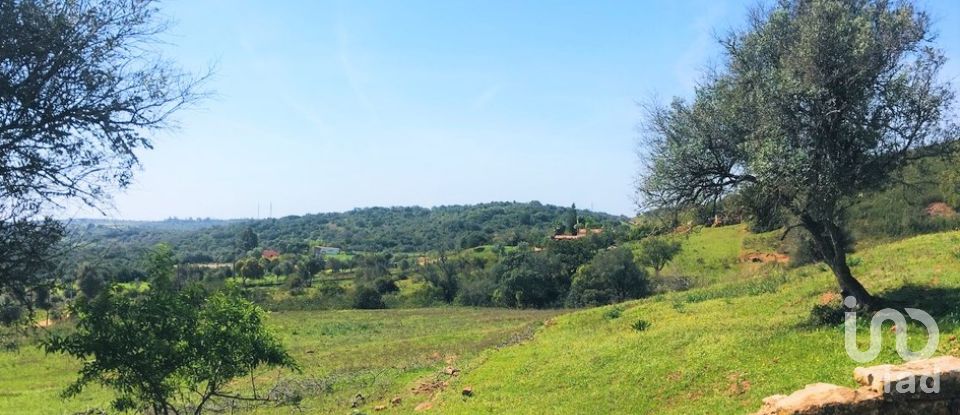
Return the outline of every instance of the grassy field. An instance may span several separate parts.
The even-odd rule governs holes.
[[[698,278],[705,285],[689,291],[667,293],[618,305],[572,312],[453,308],[364,311],[292,312],[272,313],[269,322],[305,369],[301,374],[280,373],[286,387],[303,396],[302,413],[352,413],[351,405],[358,392],[366,398],[357,410],[371,414],[378,405],[388,406],[381,414],[413,413],[416,406],[428,402],[434,407],[425,413],[462,414],[494,413],[527,414],[636,413],[703,414],[747,413],[756,410],[765,396],[789,392],[818,381],[853,386],[852,371],[857,364],[844,353],[842,323],[812,324],[809,317],[815,305],[839,303],[834,278],[822,264],[788,270],[776,265],[758,267],[737,261],[744,249],[763,249],[767,242],[750,238],[741,226],[702,229],[684,237],[684,251],[669,271]],[[960,333],[960,231],[918,237],[858,250],[853,271],[872,292],[892,301],[895,308],[914,307],[928,311],[937,319],[942,334],[938,354],[960,355],[960,342],[950,337]],[[111,395],[96,388],[76,399],[61,401],[56,395],[74,376],[75,363],[25,345],[19,352],[0,352],[0,413],[70,413],[92,407],[104,407]],[[900,362],[891,343],[875,364]],[[291,413],[298,410],[289,406],[260,408],[240,412]],[[278,372],[259,373],[260,388],[276,383]],[[924,342],[920,327],[911,327],[913,345]],[[440,373],[448,364],[461,370],[457,377]],[[233,390],[249,392],[249,379],[237,383]],[[868,343],[865,329],[860,328],[861,349]],[[401,397],[401,405],[388,405],[392,397]],[[470,398],[461,393],[465,386],[474,390]]]
[[[444,414],[509,413],[514,414],[645,413],[690,414],[745,413],[758,409],[764,396],[792,391],[818,381],[853,386],[852,371],[857,364],[844,352],[842,324],[812,327],[807,323],[812,307],[829,299],[836,290],[832,276],[822,266],[816,265],[783,272],[772,269],[765,276],[686,292],[673,293],[624,304],[621,317],[611,319],[610,306],[560,316],[550,322],[528,343],[484,354],[456,380],[455,385],[437,398],[436,407]],[[940,324],[941,340],[938,354],[960,355],[960,345],[949,337],[959,334],[960,308],[960,232],[922,236],[858,252],[863,261],[853,269],[875,293],[930,312]],[[889,343],[877,364],[900,361]],[[915,351],[925,339],[916,327],[910,327]],[[457,389],[469,385],[475,392],[473,397],[462,397]],[[650,323],[644,331],[633,328],[639,319]],[[865,328],[860,332],[861,348],[866,348]]]
[[[279,374],[291,390],[305,397],[300,406],[304,413],[350,413],[351,400],[359,393],[365,396],[368,408],[399,395],[404,402],[397,410],[409,410],[425,397],[409,390],[421,378],[432,378],[446,365],[459,365],[485,350],[494,349],[526,338],[545,320],[555,315],[558,311],[529,311],[498,309],[433,308],[406,310],[295,312],[272,313],[268,321],[304,369],[302,374],[268,372],[259,374],[260,391],[275,384]],[[28,343],[15,352],[0,352],[0,414],[66,414],[97,407],[107,409],[112,395],[107,391],[92,387],[77,398],[61,400],[57,394],[74,379],[77,363],[61,356],[49,356]],[[258,413],[298,413],[294,407],[268,407],[251,411]],[[235,385],[234,390],[249,392],[248,379]]]

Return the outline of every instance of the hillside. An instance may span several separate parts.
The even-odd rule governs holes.
[[[441,412],[457,414],[498,413],[659,413],[682,414],[746,413],[758,409],[762,397],[791,391],[818,381],[852,386],[851,372],[857,364],[844,353],[842,324],[808,325],[813,306],[837,301],[833,277],[824,267],[813,265],[785,272],[772,270],[755,278],[686,292],[676,292],[624,304],[581,311],[554,318],[529,341],[514,347],[489,352],[474,362],[436,402]],[[913,306],[930,312],[940,322],[941,342],[937,354],[960,355],[960,348],[952,336],[960,333],[956,318],[960,313],[956,305],[960,295],[960,231],[921,236],[864,250],[859,255],[854,271],[873,292],[890,299],[906,301],[900,306]],[[877,363],[900,362],[890,346]],[[459,395],[460,387],[470,385],[476,393],[471,399]],[[650,323],[644,331],[633,328],[639,319]],[[911,326],[911,342],[924,340]],[[623,307],[622,315],[612,319],[611,309]],[[720,233],[727,231],[722,228],[704,231]],[[865,330],[860,330],[861,341],[866,342]]]
[[[372,252],[423,252],[440,248],[457,249],[490,244],[515,245],[521,241],[538,242],[551,234],[570,209],[541,203],[494,202],[485,204],[430,207],[380,207],[357,209],[346,212],[313,214],[256,220],[209,221],[119,222],[85,220],[76,222],[72,236],[100,258],[119,255],[136,258],[152,245],[162,242],[170,243],[181,257],[204,255],[215,261],[231,261],[237,253],[236,239],[248,226],[258,235],[260,248],[270,248],[285,253],[306,253],[311,243],[335,246],[351,251]],[[626,218],[603,213],[578,210],[579,216],[593,226],[613,226],[625,222]]]
[[[617,305],[570,312],[459,308],[430,308],[407,310],[274,312],[268,321],[306,369],[303,374],[282,374],[283,384],[301,394],[304,413],[350,413],[356,393],[366,397],[357,409],[368,414],[381,405],[388,407],[378,413],[511,414],[648,413],[685,414],[732,414],[753,412],[765,396],[792,391],[812,382],[826,382],[852,386],[851,370],[857,365],[844,351],[842,322],[812,318],[812,311],[825,305],[836,311],[839,302],[832,274],[819,263],[789,270],[779,266],[741,261],[742,252],[756,250],[756,242],[743,226],[698,229],[682,238],[684,252],[664,273],[695,276],[704,286],[690,290],[670,292]],[[924,235],[864,248],[851,257],[854,272],[873,292],[893,301],[894,308],[917,307],[936,317],[942,334],[938,354],[960,355],[960,345],[953,336],[960,335],[960,231]],[[26,413],[56,413],[103,405],[111,395],[96,387],[79,399],[60,401],[55,397],[71,378],[75,362],[60,356],[48,356],[24,343],[19,352],[0,352],[1,385],[10,396],[4,403]],[[877,363],[900,362],[893,347],[886,347]],[[919,327],[909,327],[914,350],[924,340]],[[279,375],[274,371],[262,373],[261,379],[268,385]],[[414,407],[428,402],[434,409],[417,412]],[[860,329],[861,348],[868,342],[865,328]],[[448,365],[460,370],[456,376],[445,375]],[[254,409],[255,413],[275,413],[275,408]],[[472,388],[472,397],[462,396],[463,387]],[[55,402],[57,406],[35,406],[37,402]],[[234,387],[244,390],[249,382],[237,382]],[[400,404],[388,403],[399,396]]]

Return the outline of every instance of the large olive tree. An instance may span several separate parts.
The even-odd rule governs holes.
[[[200,79],[185,73],[159,53],[157,36],[164,28],[153,0],[0,0],[0,293],[25,298],[32,287],[42,285],[37,276],[49,270],[55,246],[65,232],[57,222],[36,220],[70,200],[102,209],[111,190],[128,185],[138,161],[137,151],[151,148],[150,132],[170,126],[170,115],[203,95],[198,89]]]
[[[760,205],[784,211],[807,231],[844,292],[855,297],[861,304],[870,305],[874,299],[848,268],[845,249],[849,244],[848,232],[843,225],[844,214],[862,192],[882,188],[898,181],[898,173],[909,160],[947,152],[958,135],[949,119],[954,92],[938,75],[946,57],[935,46],[929,16],[910,3],[879,0],[782,0],[773,7],[752,12],[746,29],[722,40],[726,61],[699,86],[691,103],[676,99],[669,107],[652,107],[646,120],[644,167],[637,184],[641,202],[660,207],[679,207],[710,203],[734,191],[764,199]]]

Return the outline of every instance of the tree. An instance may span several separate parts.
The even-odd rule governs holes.
[[[364,284],[357,287],[354,293],[352,301],[353,308],[360,309],[384,309],[386,306],[383,301],[382,296],[377,290],[377,289],[369,285]]]
[[[563,278],[560,264],[553,258],[541,252],[534,252],[530,249],[520,249],[506,255],[491,271],[497,280],[497,289],[493,296],[493,301],[499,305],[511,307],[535,307],[540,308],[557,305],[561,303],[568,287]]]
[[[449,259],[445,253],[441,251],[436,263],[428,264],[423,268],[422,276],[427,283],[438,290],[444,302],[449,303],[453,302],[457,294],[460,287],[460,280],[459,276],[464,270],[465,265],[462,261]]]
[[[243,231],[238,238],[238,248],[242,253],[246,253],[253,250],[259,246],[259,240],[258,236],[254,231],[252,227],[248,226]]]
[[[81,293],[88,298],[93,298],[100,294],[106,284],[106,283],[101,272],[89,263],[82,263],[79,267],[77,273],[77,286]]]
[[[641,265],[648,267],[653,268],[656,277],[660,277],[660,272],[682,249],[679,241],[673,241],[660,237],[648,237],[640,241],[640,252],[638,260]]]
[[[112,287],[95,298],[82,297],[75,304],[76,330],[68,334],[56,333],[42,343],[47,353],[63,353],[80,359],[82,363],[78,379],[64,391],[65,396],[77,396],[88,384],[95,383],[115,390],[118,394],[112,405],[118,411],[132,410],[151,411],[155,414],[178,414],[189,407],[197,415],[212,398],[268,401],[259,397],[241,397],[224,393],[223,388],[233,379],[248,375],[260,365],[299,369],[279,342],[264,326],[265,311],[242,297],[237,290],[221,291],[208,296],[196,286],[174,291],[171,281],[162,282],[163,275],[171,276],[173,268],[155,274],[150,288],[144,295],[127,295]],[[168,264],[162,252],[155,252],[151,266],[155,272]],[[188,397],[195,395],[197,400],[190,402]]]
[[[240,269],[240,273],[243,278],[258,279],[264,277],[264,268],[260,264],[258,260],[251,258],[244,261]]]
[[[727,62],[700,85],[691,104],[678,100],[668,107],[651,107],[645,123],[648,133],[638,192],[643,206],[674,208],[709,204],[738,189],[752,189],[749,193],[770,198],[760,205],[782,209],[791,216],[791,227],[805,228],[843,291],[868,308],[874,299],[848,268],[845,248],[851,239],[844,225],[844,216],[862,192],[880,189],[901,179],[902,166],[913,160],[950,151],[948,143],[956,140],[960,134],[947,118],[955,97],[950,85],[939,80],[938,74],[946,59],[933,43],[929,16],[909,3],[877,0],[783,0],[773,8],[752,13],[747,30],[729,35],[722,43]]]
[[[620,247],[614,249],[606,250],[598,254],[587,264],[578,270],[572,281],[568,302],[574,306],[593,306],[618,302],[641,297],[649,293],[647,274],[640,268],[634,260],[633,253],[627,248]]]
[[[577,232],[578,217],[575,202],[566,213],[564,217],[564,226],[565,230],[568,234],[575,235]]]
[[[173,113],[204,96],[198,89],[202,82],[172,65],[159,52],[155,38],[166,26],[158,20],[155,1],[100,0],[96,1],[53,1],[23,0],[0,2],[0,114],[0,290],[25,303],[28,289],[44,283],[63,234],[62,225],[52,220],[36,220],[69,199],[97,208],[108,202],[108,189],[127,186],[138,163],[137,151],[153,148],[149,133],[168,127]]]

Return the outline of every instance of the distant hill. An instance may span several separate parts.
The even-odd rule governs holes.
[[[458,249],[496,243],[514,245],[522,241],[536,243],[550,236],[571,208],[534,203],[496,202],[472,205],[455,205],[430,208],[416,207],[379,207],[356,209],[346,212],[313,214],[256,220],[209,220],[175,219],[153,222],[94,220],[75,220],[70,223],[74,240],[83,241],[87,252],[97,252],[100,258],[120,255],[134,258],[156,243],[170,243],[181,258],[203,256],[218,262],[232,260],[237,253],[236,242],[239,234],[249,226],[259,237],[260,247],[295,253],[306,253],[312,243],[339,247],[351,251],[378,252],[422,252],[441,248]],[[628,218],[604,213],[578,210],[581,219],[592,226],[613,226],[623,224]]]

